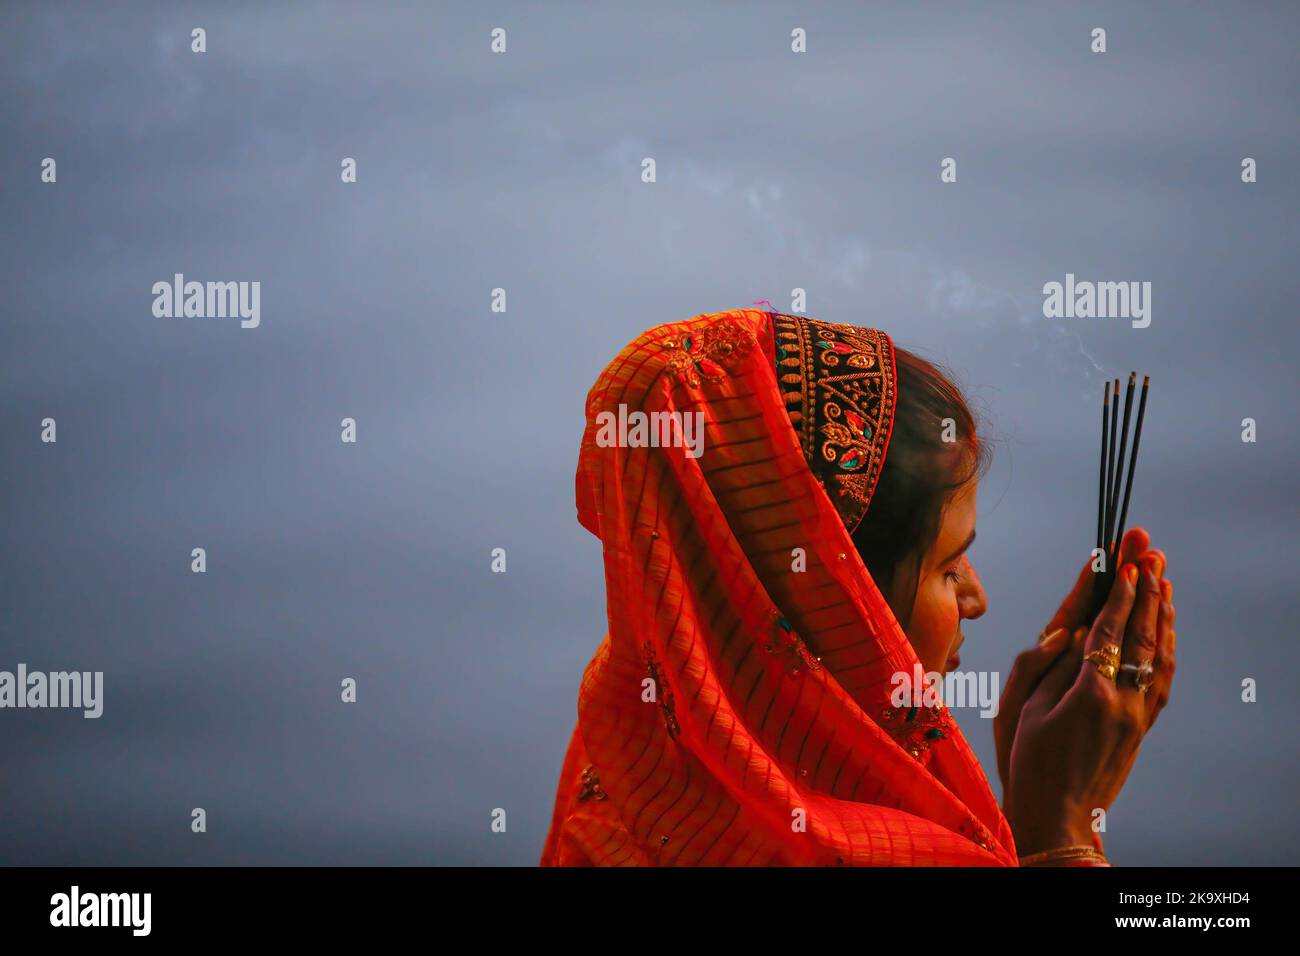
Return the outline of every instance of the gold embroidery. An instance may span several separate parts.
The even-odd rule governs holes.
[[[891,340],[880,330],[823,322],[802,316],[774,315],[775,363],[783,397],[806,459],[851,533],[856,529],[867,509],[882,468],[892,427],[896,386],[896,373]]]
[[[581,777],[581,786],[577,798],[580,803],[590,799],[605,800],[608,794],[601,788],[599,779],[594,769],[594,765],[589,764],[583,771]]]
[[[946,706],[914,706],[887,707],[881,711],[879,723],[911,756],[919,759],[927,752],[934,741],[948,737],[952,733],[953,723]]]
[[[733,319],[721,319],[705,327],[682,335],[679,339],[671,339],[663,344],[669,353],[666,367],[682,381],[693,387],[700,386],[701,380],[717,381],[727,376],[732,368],[749,353],[755,344],[752,334]]]
[[[820,658],[813,657],[802,640],[794,631],[789,621],[784,616],[774,613],[773,638],[763,646],[763,650],[768,654],[784,658],[787,674],[792,677],[797,677],[805,671],[817,671],[821,669]]]
[[[991,849],[992,835],[986,827],[976,818],[972,815],[966,822],[959,827],[959,832],[977,845],[984,849]]]
[[[666,727],[670,736],[675,738],[682,732],[675,714],[673,695],[662,675],[658,662],[654,656],[653,645],[648,641],[643,644],[643,651],[646,657],[647,671],[654,683],[657,702],[662,712]]]

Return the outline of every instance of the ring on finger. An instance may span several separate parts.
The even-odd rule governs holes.
[[[1120,666],[1119,671],[1123,674],[1132,674],[1132,684],[1140,693],[1145,694],[1154,682],[1154,667],[1151,660],[1147,660],[1136,663],[1124,664]]]
[[[1092,663],[1106,680],[1115,681],[1119,670],[1120,654],[1119,648],[1113,644],[1108,644],[1099,649],[1086,654],[1084,659]]]

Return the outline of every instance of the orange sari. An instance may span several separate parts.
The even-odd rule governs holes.
[[[577,474],[578,520],[603,542],[609,630],[583,675],[576,728],[564,759],[543,865],[1016,865],[1013,836],[976,758],[945,707],[891,707],[892,676],[918,665],[914,651],[850,540],[883,464],[893,418],[893,347],[885,333],[743,308],[657,327],[638,336],[611,362],[590,392]],[[608,441],[610,416],[635,412],[702,413],[704,446],[698,458],[679,445]],[[811,412],[824,417],[814,434]]]

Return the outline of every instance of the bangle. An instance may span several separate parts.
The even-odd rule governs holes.
[[[1025,866],[1064,864],[1068,861],[1083,860],[1095,861],[1093,865],[1110,865],[1104,853],[1096,847],[1091,845],[1077,845],[1053,849],[1019,857],[1019,865]]]

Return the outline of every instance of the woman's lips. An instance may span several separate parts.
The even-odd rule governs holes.
[[[964,636],[961,636],[957,645],[946,662],[945,669],[950,671],[956,669],[960,664],[960,656],[959,652],[961,647],[964,643]]]

